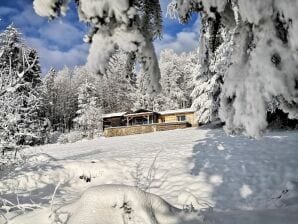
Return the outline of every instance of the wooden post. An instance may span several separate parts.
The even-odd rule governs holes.
[[[129,120],[127,115],[127,126],[129,126]]]

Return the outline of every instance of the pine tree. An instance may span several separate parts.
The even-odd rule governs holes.
[[[51,126],[51,131],[70,132],[75,126],[73,121],[76,116],[76,113],[78,109],[78,91],[79,87],[87,81],[94,84],[96,87],[97,95],[102,99],[102,97],[100,94],[103,84],[101,79],[88,70],[86,67],[82,66],[83,67],[76,67],[72,70],[65,66],[62,70],[56,72],[53,68],[46,75],[43,81],[44,83],[44,113],[47,118],[50,122]],[[103,104],[101,99],[99,104]]]
[[[197,110],[197,120],[199,124],[206,124],[210,122],[214,122],[219,120],[219,116],[218,112],[220,105],[220,95],[223,82],[225,76],[231,63],[231,56],[233,48],[233,40],[234,30],[229,31],[225,28],[221,27],[219,31],[220,35],[216,38],[211,41],[209,32],[205,30],[209,26],[206,19],[203,19],[202,32],[198,54],[200,55],[200,59],[193,72],[193,76],[195,77],[195,87],[191,95],[193,99],[193,103],[192,107]],[[214,46],[214,49],[209,47],[211,42],[217,42],[218,46]]]
[[[163,95],[165,101],[164,104],[164,110],[175,109],[181,109],[190,107],[191,103],[191,99],[190,95],[193,88],[192,81],[192,69],[195,64],[195,59],[196,57],[194,53],[183,53],[179,55],[172,50],[167,49],[161,52],[159,64],[161,69],[161,80],[162,90],[161,94]]]
[[[138,72],[137,76],[137,80],[136,85],[137,86],[136,93],[136,100],[134,104],[134,110],[141,109],[154,110],[156,105],[153,103],[155,102],[154,99],[156,96],[152,96],[147,90],[149,79],[148,81],[148,76],[146,75],[142,69]]]
[[[55,82],[55,81],[57,77],[57,73],[55,69],[51,68],[44,78],[43,82],[44,84],[44,98],[43,96],[45,103],[44,112],[45,116],[49,119],[52,131],[55,131],[55,127],[57,126],[58,121],[57,116],[58,118],[57,111],[57,96],[58,98],[57,92],[57,88]]]
[[[77,125],[79,130],[83,132],[88,138],[93,138],[95,133],[95,131],[99,131],[100,130],[102,126],[101,109],[98,104],[98,98],[96,95],[96,90],[94,86],[86,80],[86,82],[79,88],[78,103],[78,107],[77,116],[74,120],[74,121]]]
[[[0,136],[2,148],[14,148],[24,145],[30,145],[39,144],[44,142],[45,127],[44,126],[44,119],[40,113],[42,105],[41,95],[42,87],[42,82],[40,76],[40,69],[37,52],[36,51],[25,46],[20,33],[12,26],[8,26],[4,32],[0,34],[0,51],[2,52],[0,60],[1,81],[0,98],[1,107],[0,118]]]
[[[136,80],[136,73],[133,66],[130,63],[130,59],[131,55],[126,53],[122,51],[118,51],[115,55],[112,56],[109,62],[108,70],[102,80],[103,85],[102,86],[103,108],[106,114],[107,113],[123,111],[130,111],[132,108],[135,100]]]
[[[57,77],[55,81],[55,83],[57,91],[57,101],[56,105],[57,117],[57,124],[54,130],[58,130],[64,133],[65,132],[69,132],[72,128],[73,130],[73,119],[74,119],[76,115],[75,116],[78,106],[78,94],[77,87],[74,82],[73,77],[73,71],[67,67],[64,67],[63,69],[57,72]]]

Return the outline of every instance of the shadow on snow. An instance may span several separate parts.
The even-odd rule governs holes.
[[[201,175],[212,187],[212,199],[215,203],[215,208],[222,209],[241,209],[264,208],[271,206],[278,194],[284,189],[285,185],[288,181],[298,181],[298,138],[297,134],[289,132],[272,132],[266,135],[261,140],[250,139],[244,136],[227,136],[222,129],[216,129],[209,132],[205,139],[199,140],[193,148],[193,156],[194,166],[191,171],[191,175]],[[294,202],[298,205],[298,199]]]

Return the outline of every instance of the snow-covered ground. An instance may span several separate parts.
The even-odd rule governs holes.
[[[290,131],[270,132],[258,141],[241,136],[228,137],[221,129],[209,130],[191,128],[189,129],[110,138],[99,138],[94,140],[62,145],[57,144],[31,148],[26,152],[32,155],[24,167],[9,173],[2,173],[0,185],[0,198],[5,199],[15,204],[38,204],[44,208],[14,217],[20,211],[4,215],[11,219],[8,223],[20,224],[33,223],[62,223],[67,220],[71,223],[84,223],[88,224],[99,223],[122,223],[117,219],[121,216],[124,224],[135,223],[180,223],[230,223],[297,223],[298,199],[298,131]],[[129,196],[134,203],[125,203],[120,206],[117,213],[112,210],[107,212],[107,208],[117,208],[116,201]],[[56,216],[49,218],[51,203]],[[90,218],[78,221],[81,214]],[[185,214],[186,210],[196,210],[190,214]],[[142,191],[125,186],[136,186]],[[87,209],[74,210],[74,207],[82,207]],[[68,211],[66,217],[62,216],[65,209]],[[104,216],[116,218],[108,221]],[[165,200],[156,199],[156,194]],[[0,221],[4,223],[4,217],[0,216]],[[89,217],[103,217],[98,220]],[[58,187],[53,199],[53,192]],[[164,215],[158,215],[162,210]],[[62,206],[60,210],[54,210]]]

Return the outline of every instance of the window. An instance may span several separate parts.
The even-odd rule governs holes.
[[[184,115],[180,116],[177,116],[177,120],[181,122],[186,121],[186,116]]]

